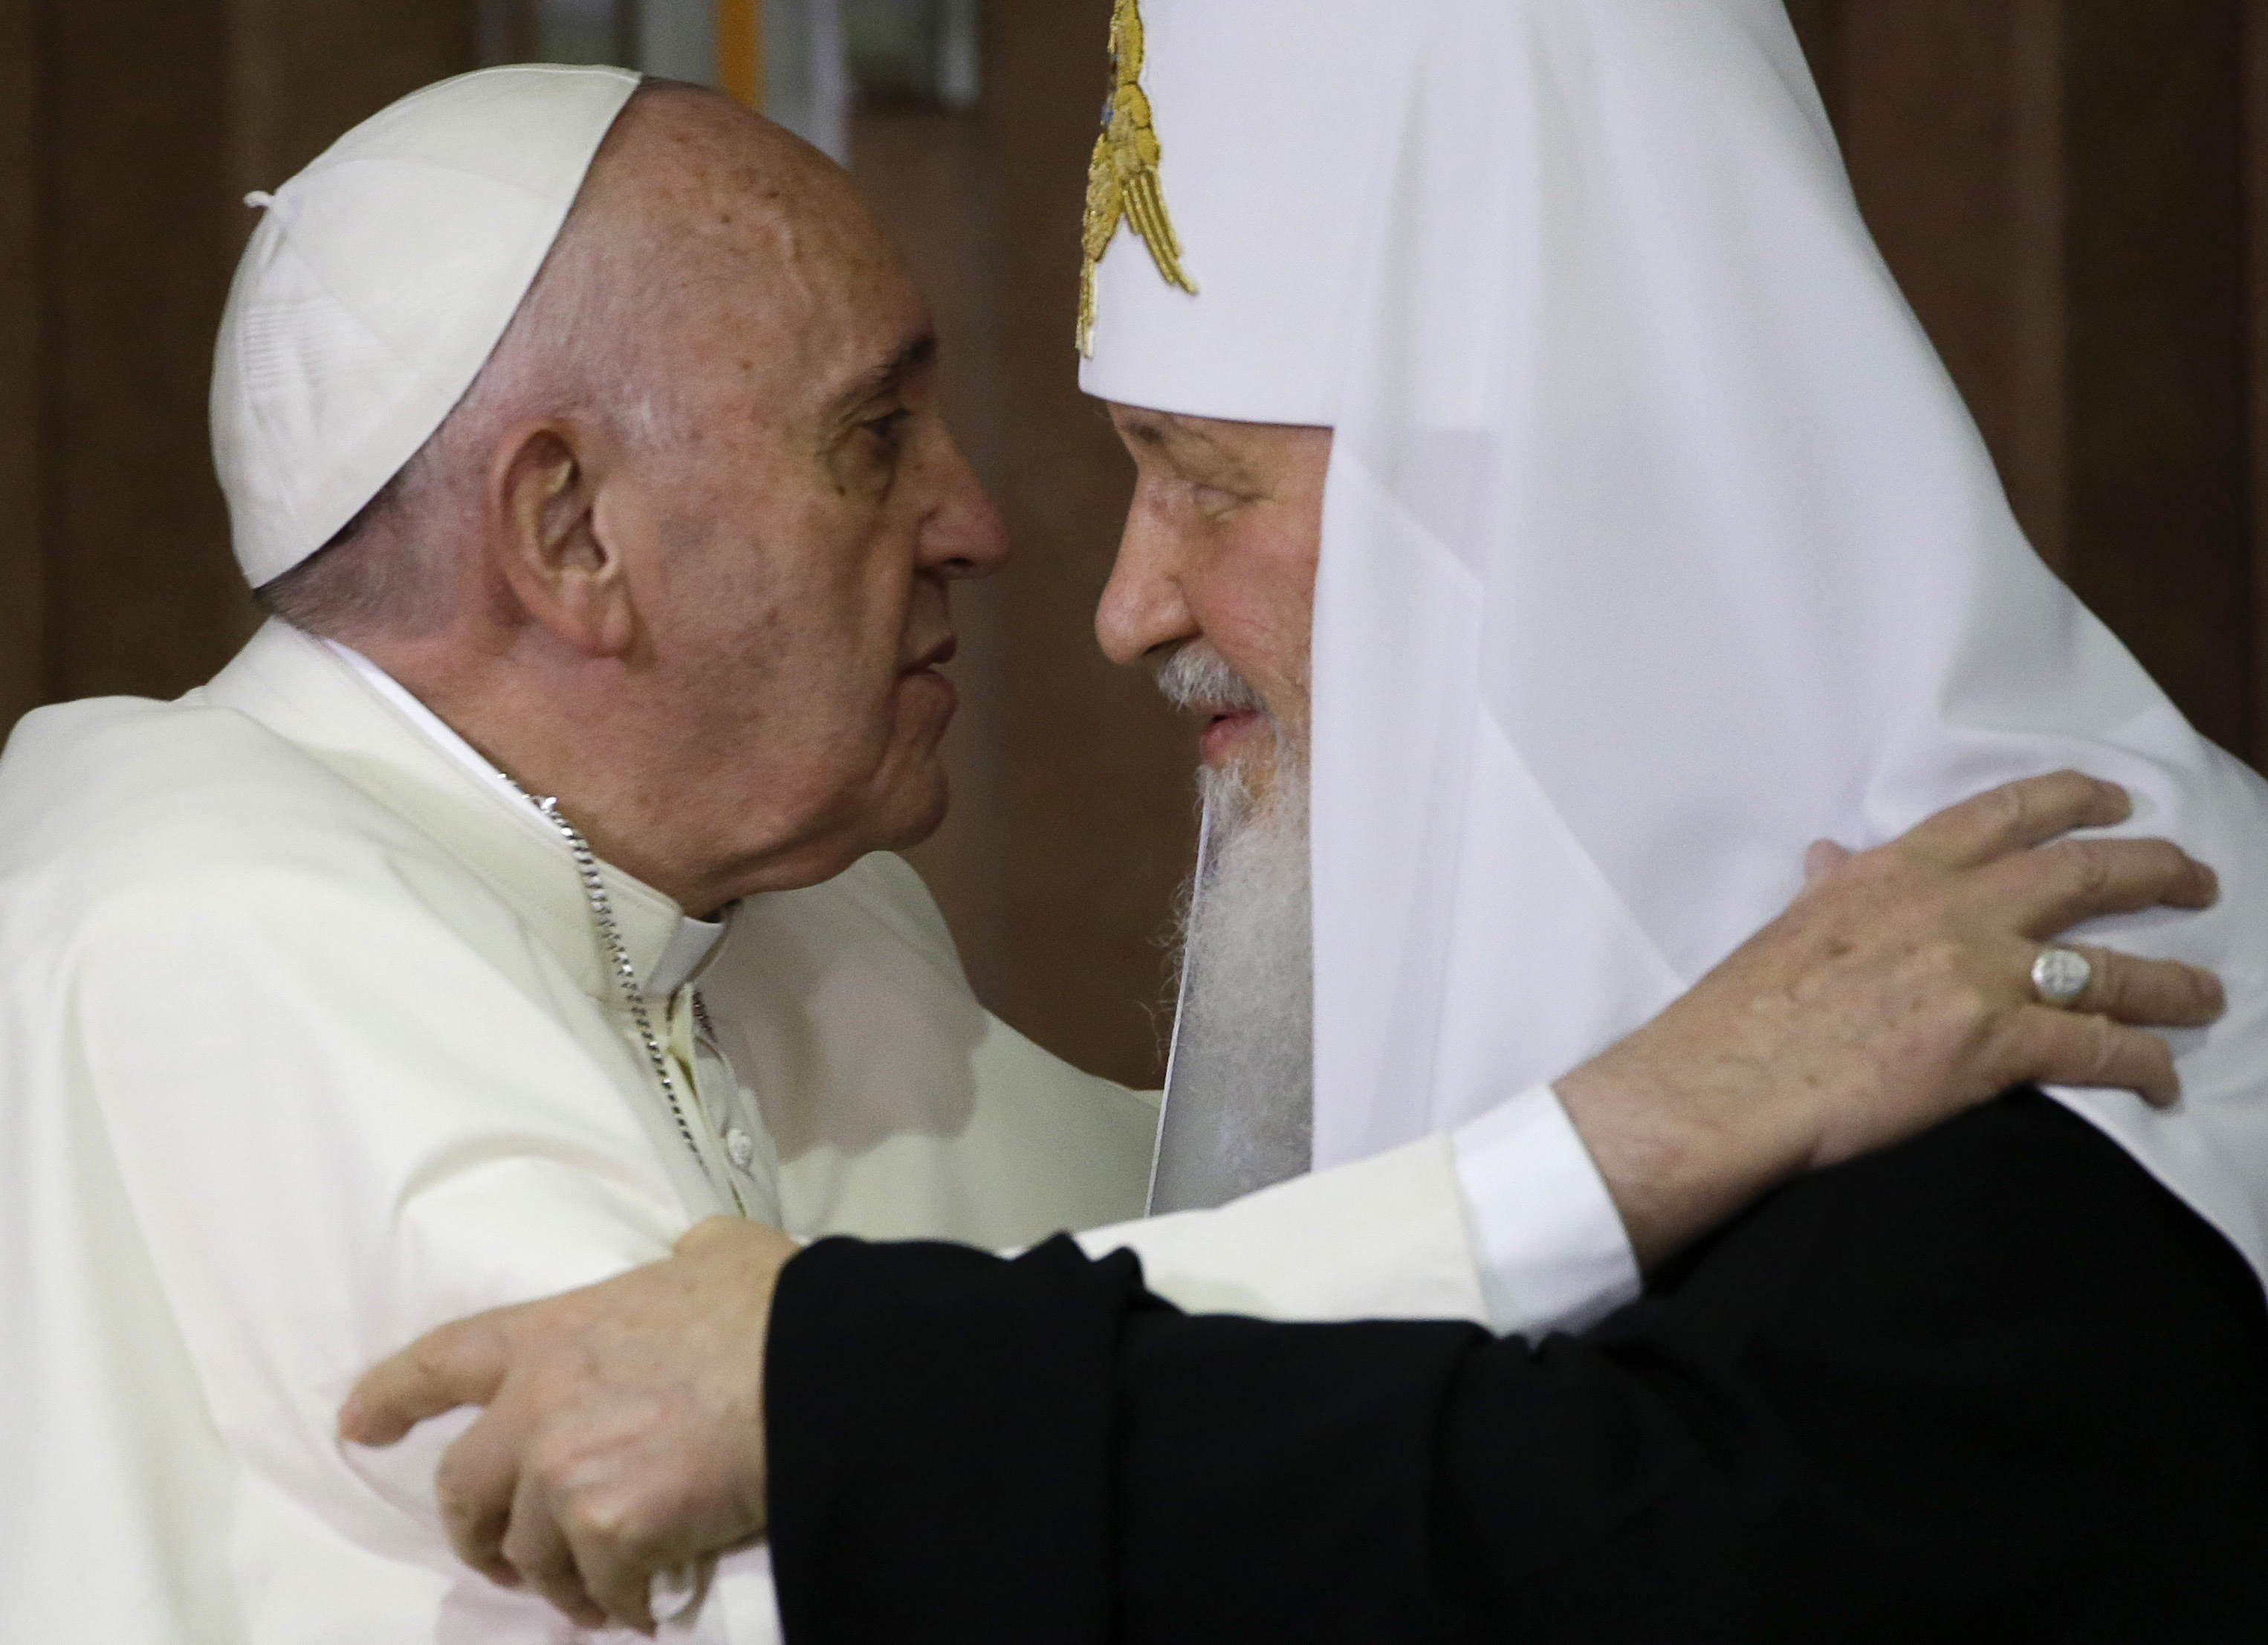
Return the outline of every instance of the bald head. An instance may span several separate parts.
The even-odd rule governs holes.
[[[787,364],[804,349],[794,319],[821,289],[863,288],[903,277],[887,242],[849,180],[829,159],[784,129],[707,87],[648,80],[630,98],[600,147],[556,240],[504,335],[463,399],[423,448],[320,553],[257,592],[267,608],[307,631],[350,641],[381,634],[428,635],[446,623],[456,602],[478,596],[468,540],[477,530],[482,483],[505,432],[526,421],[568,417],[601,426],[627,446],[652,448],[699,442],[702,405],[726,374]]]

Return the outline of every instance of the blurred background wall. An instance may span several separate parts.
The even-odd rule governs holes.
[[[1169,905],[1190,852],[1189,737],[1143,680],[1105,666],[1088,634],[1129,483],[1109,430],[1076,392],[1071,349],[1077,231],[1110,0],[0,0],[0,727],[41,701],[112,692],[173,696],[217,669],[254,623],[234,575],[204,439],[209,346],[235,255],[254,219],[241,195],[278,183],[346,127],[412,87],[488,61],[621,61],[734,89],[849,162],[939,307],[952,415],[1009,518],[1019,557],[1001,578],[963,593],[954,818],[917,856],[954,925],[980,992],[1019,1027],[1088,1066],[1134,1081],[1156,1078]],[[1985,431],[2034,541],[2214,739],[2260,763],[2268,748],[2268,0],[1791,0],[1871,223]]]

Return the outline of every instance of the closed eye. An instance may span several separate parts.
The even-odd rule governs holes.
[[[899,442],[902,427],[915,415],[911,409],[902,408],[878,417],[864,421],[858,426],[886,443],[894,446]]]

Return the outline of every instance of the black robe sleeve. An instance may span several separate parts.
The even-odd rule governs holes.
[[[1291,1326],[1181,1314],[1145,1293],[1130,1255],[1091,1262],[1064,1239],[1008,1263],[955,1247],[822,1242],[787,1266],[775,1307],[767,1377],[775,1564],[790,1645],[1496,1641],[1597,1645],[1948,1641],[2268,1642],[2268,1311],[2250,1269],[2227,1243],[2088,1124],[2042,1095],[2012,1096],[1897,1150],[1802,1179],[1762,1203],[1592,1332],[1533,1344],[1446,1322]]]

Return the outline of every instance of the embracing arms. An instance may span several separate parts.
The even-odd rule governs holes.
[[[2031,993],[2027,974],[2042,941],[2094,915],[2154,905],[2205,906],[2214,896],[2212,874],[2164,842],[2059,839],[2071,830],[2119,822],[2127,807],[2117,789],[2067,773],[2015,786],[1943,814],[1889,846],[1845,860],[1822,852],[1813,882],[1786,913],[1653,1023],[1560,1083],[1560,1093],[1646,1261],[1655,1264],[1790,1175],[1907,1137],[2021,1082],[2128,1085],[2162,1103],[2176,1094],[2169,1051],[2138,1025],[2202,1023],[2219,1013],[2218,984],[2191,968],[2095,951],[2095,988],[2074,1013],[2050,1010]],[[763,1530],[762,1368],[769,1287],[793,1248],[765,1229],[723,1225],[702,1231],[677,1261],[565,1300],[492,1315],[438,1333],[368,1379],[343,1419],[349,1437],[386,1443],[421,1418],[462,1402],[490,1406],[443,1470],[442,1499],[460,1552],[493,1575],[521,1577],[574,1613],[644,1621],[649,1575]]]

